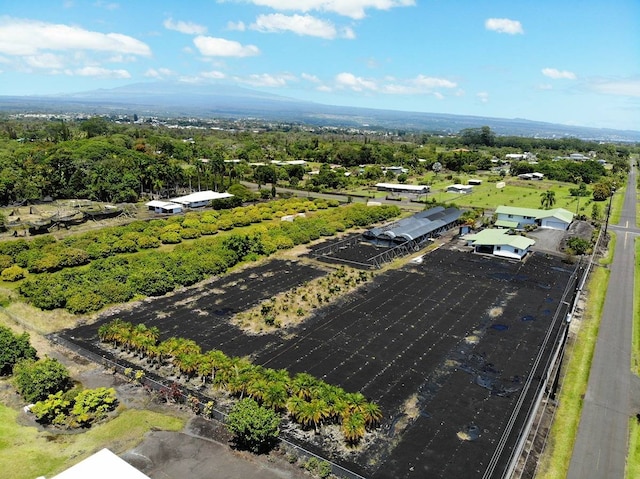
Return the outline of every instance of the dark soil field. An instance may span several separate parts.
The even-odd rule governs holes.
[[[385,273],[335,305],[324,308],[301,325],[283,332],[259,336],[247,336],[229,322],[230,314],[251,307],[259,301],[325,273],[320,269],[302,263],[274,261],[222,277],[206,285],[144,302],[127,311],[113,312],[98,323],[67,332],[66,337],[85,347],[96,349],[98,325],[115,317],[160,328],[164,337],[179,336],[196,340],[204,350],[218,348],[230,355],[251,356],[256,363],[275,368],[287,368],[292,374],[305,371],[349,391],[359,391],[380,405],[385,415],[380,429],[362,450],[343,454],[327,444],[305,444],[309,449],[322,451],[323,455],[367,477],[386,478],[467,478],[500,477],[517,439],[533,395],[540,382],[552,346],[564,325],[563,321],[573,288],[572,274],[575,267],[561,262],[559,258],[535,254],[522,264],[442,249],[426,255],[422,263]]]

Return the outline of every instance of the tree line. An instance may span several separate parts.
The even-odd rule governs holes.
[[[262,184],[286,181],[296,187],[306,171],[300,165],[274,166],[270,162],[298,160],[336,165],[349,171],[362,165],[400,165],[417,171],[428,171],[437,161],[453,172],[490,168],[492,157],[503,158],[506,153],[534,151],[542,161],[574,152],[596,151],[598,157],[624,169],[629,153],[638,147],[590,142],[570,138],[544,139],[496,136],[489,127],[465,130],[455,135],[407,134],[400,136],[341,132],[335,133],[325,130],[306,131],[302,128],[289,131],[242,131],[170,129],[148,125],[120,125],[99,117],[75,121],[56,120],[33,122],[0,119],[0,205],[45,198],[82,198],[110,202],[133,202],[150,195],[167,196],[181,192],[205,189],[222,191],[241,180],[252,180]],[[324,178],[316,179],[308,187],[334,186],[351,180],[327,173]]]
[[[280,413],[286,413],[292,420],[306,428],[312,428],[319,434],[322,425],[332,423],[340,425],[345,442],[352,445],[356,444],[364,437],[366,430],[375,427],[383,415],[378,405],[369,401],[359,392],[349,393],[340,387],[328,384],[307,373],[298,373],[292,376],[285,369],[277,370],[253,364],[245,358],[229,357],[219,350],[202,351],[199,345],[193,340],[173,336],[160,342],[161,331],[157,328],[116,319],[100,326],[98,333],[100,340],[124,351],[146,358],[151,367],[158,368],[169,364],[188,381],[195,378],[214,389],[225,391],[237,399],[252,398],[259,404]]]

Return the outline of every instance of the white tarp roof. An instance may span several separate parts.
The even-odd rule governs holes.
[[[134,479],[150,479],[149,477],[138,470],[109,450],[105,448],[52,478],[53,479],[85,479],[90,478],[97,479],[101,478]]]
[[[193,193],[189,195],[171,199],[171,201],[175,203],[179,203],[187,205],[191,203],[195,203],[204,201],[208,201],[232,197],[233,195],[226,193],[220,193],[209,190],[205,190],[207,191],[202,191]]]

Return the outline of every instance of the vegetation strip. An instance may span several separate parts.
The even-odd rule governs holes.
[[[589,299],[588,307],[585,311],[578,337],[568,345],[567,355],[568,361],[564,367],[566,372],[561,380],[561,388],[554,420],[550,433],[547,449],[541,459],[539,467],[541,479],[561,479],[567,476],[574,444],[578,428],[592,360],[598,333],[610,272],[606,267],[595,267],[588,283]],[[611,260],[615,246],[615,234],[609,244],[608,257],[602,260],[600,264],[608,264]]]
[[[35,306],[45,310],[64,308],[73,313],[79,314],[96,311],[108,304],[126,302],[137,296],[159,296],[171,291],[178,287],[191,285],[209,276],[223,272],[242,261],[250,261],[262,256],[269,256],[278,250],[290,248],[355,226],[362,227],[397,216],[400,210],[394,206],[367,207],[359,203],[316,213],[308,218],[299,218],[292,222],[282,221],[268,227],[257,225],[242,234],[233,232],[223,237],[201,238],[167,251],[128,252],[119,250],[112,256],[95,258],[85,267],[72,269],[69,265],[57,272],[30,273],[21,281],[18,290]],[[86,246],[86,236],[68,238],[62,244],[71,244],[77,253],[81,250],[75,247],[84,244],[86,248],[111,248],[119,242],[132,240],[120,239],[141,229],[138,233],[158,227],[152,222],[137,222],[117,230],[108,230],[94,237]],[[46,255],[47,248],[59,245],[50,237],[42,237],[33,242],[19,241],[0,243],[0,254],[28,267],[28,258],[32,255]],[[317,203],[307,200],[289,200],[291,204],[308,208]],[[172,218],[168,225],[180,228],[189,218]],[[243,209],[236,214],[247,215]]]
[[[334,300],[364,284],[373,277],[372,273],[342,266],[327,276],[308,281],[299,287],[294,288],[290,291],[278,294],[251,309],[238,313],[233,317],[232,322],[248,333],[263,333],[272,332],[278,329],[291,327],[300,323],[310,314],[312,310],[329,304]]]
[[[292,378],[286,370],[276,370],[254,365],[246,359],[226,356],[222,351],[213,350],[202,353],[196,341],[173,337],[159,343],[160,331],[156,327],[148,328],[143,324],[136,325],[116,319],[101,326],[98,333],[101,341],[112,343],[114,347],[145,357],[156,368],[168,361],[188,380],[198,376],[203,384],[208,383],[214,388],[223,390],[241,399],[248,395],[262,405],[278,412],[286,412],[296,422],[307,428],[313,427],[318,434],[322,425],[328,423],[340,424],[344,439],[348,445],[357,445],[365,434],[366,430],[374,427],[382,417],[382,412],[376,404],[368,401],[361,393],[347,393],[342,388],[327,384],[306,373],[298,373]]]

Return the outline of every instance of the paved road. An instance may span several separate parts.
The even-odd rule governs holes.
[[[628,422],[630,417],[640,411],[634,410],[632,396],[634,377],[630,371],[633,311],[634,259],[634,243],[639,231],[635,226],[636,203],[636,168],[632,167],[626,191],[621,219],[617,225],[609,225],[609,229],[617,233],[617,242],[611,269],[610,281],[606,297],[579,428],[567,479],[624,479],[628,437]]]

